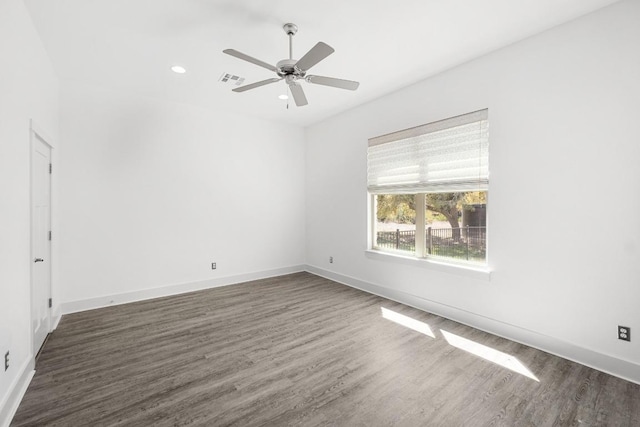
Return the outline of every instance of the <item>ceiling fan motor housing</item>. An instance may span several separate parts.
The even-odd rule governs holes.
[[[300,69],[295,66],[298,60],[294,59],[286,59],[279,61],[276,65],[277,70],[276,73],[281,77],[285,77],[291,75],[295,76],[296,78],[300,78],[305,77],[306,71]]]

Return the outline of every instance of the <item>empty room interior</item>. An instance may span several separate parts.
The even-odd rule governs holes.
[[[640,426],[640,137],[640,0],[405,1],[401,2],[254,0],[0,0],[0,426],[329,426],[552,426]]]

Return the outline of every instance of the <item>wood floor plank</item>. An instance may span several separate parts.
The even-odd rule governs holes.
[[[36,373],[11,426],[337,426],[538,426],[567,425],[640,426],[640,386],[546,353],[389,300],[348,287],[308,273],[290,275],[85,312],[65,315],[45,346],[38,361]],[[536,376],[536,380],[482,358],[467,350],[448,344],[445,333],[513,357]],[[429,326],[435,338],[383,317],[383,309]]]

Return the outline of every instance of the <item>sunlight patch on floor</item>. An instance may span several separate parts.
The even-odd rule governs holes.
[[[441,329],[440,331],[448,343],[453,346],[500,366],[539,382],[538,378],[514,356],[508,354]],[[428,324],[386,308],[381,307],[382,317],[400,325],[428,336],[432,338],[436,338],[434,333]]]
[[[459,336],[443,330],[440,331],[449,344],[470,353],[515,372],[539,382],[539,379],[515,357],[506,353],[502,352],[468,339]]]
[[[432,338],[435,338],[435,334],[434,334],[428,324],[396,312],[385,308],[381,306],[382,317],[389,320],[413,330],[419,332]]]

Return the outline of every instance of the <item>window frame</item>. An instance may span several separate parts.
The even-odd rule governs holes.
[[[482,176],[478,176],[478,189],[468,188],[469,180],[466,188],[454,189],[455,183],[450,184],[451,191],[444,192],[461,192],[478,191],[486,192],[486,233],[484,261],[466,260],[428,254],[426,238],[427,211],[426,206],[426,195],[443,192],[436,188],[429,187],[428,181],[422,184],[422,188],[407,188],[402,191],[399,187],[391,185],[388,193],[374,181],[368,180],[367,190],[368,196],[368,219],[367,256],[374,259],[399,260],[405,263],[433,266],[450,272],[452,268],[456,271],[464,271],[479,275],[483,278],[490,278],[489,261],[489,241],[488,232],[489,200],[488,157],[489,153],[488,118],[488,109],[484,109],[411,128],[369,139],[367,155],[367,173],[371,177],[371,149],[381,144],[419,137],[430,133],[454,128],[479,120],[480,126],[478,160],[485,166]],[[383,194],[411,194],[415,196],[416,217],[415,222],[415,252],[378,247],[377,242],[377,196]],[[379,172],[379,163],[374,162],[374,174]],[[488,133],[484,135],[482,129]],[[420,145],[420,140],[415,142]],[[381,157],[373,157],[377,160]],[[435,149],[440,146],[434,145]]]

